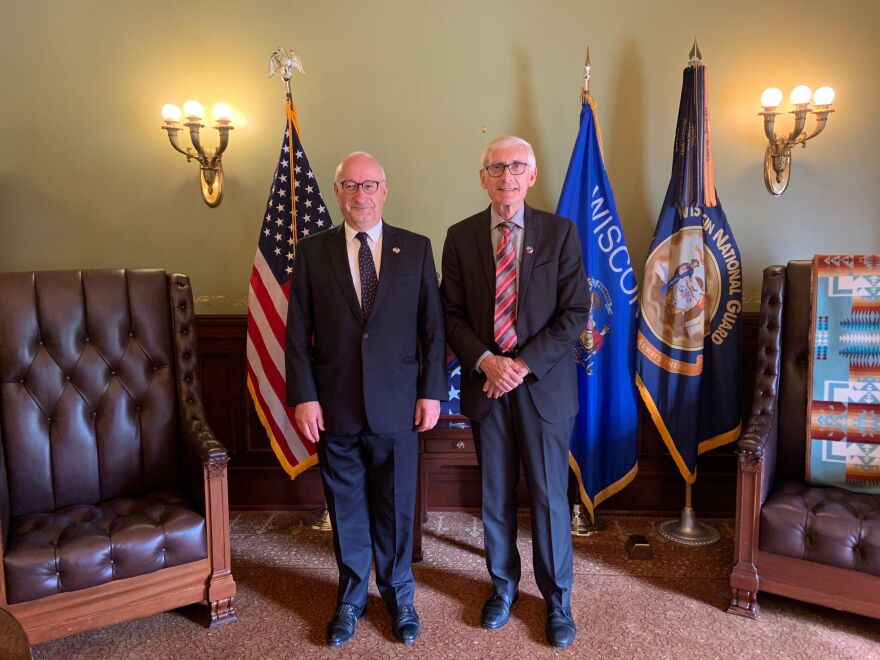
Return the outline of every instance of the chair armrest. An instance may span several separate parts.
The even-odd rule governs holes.
[[[740,466],[747,465],[760,466],[762,479],[760,496],[761,504],[767,496],[775,475],[776,452],[778,439],[777,428],[778,401],[781,367],[781,354],[782,318],[785,289],[785,266],[771,266],[764,270],[757,353],[756,379],[751,413],[745,430],[737,444],[737,452],[740,456]]]
[[[183,442],[192,448],[201,459],[203,463],[212,464],[226,461],[229,457],[226,448],[216,437],[211,429],[201,418],[203,413],[200,400],[197,405],[200,410],[192,411],[183,427]]]
[[[207,598],[211,605],[212,627],[219,623],[236,620],[234,604],[236,586],[231,573],[230,527],[228,501],[227,465],[229,457],[225,448],[216,437],[207,423],[202,401],[198,370],[192,294],[189,278],[180,274],[168,275],[168,287],[171,304],[182,440],[183,486],[191,500],[200,504],[205,518],[209,559],[211,567]]]
[[[184,485],[193,500],[204,503],[204,472],[206,468],[213,474],[224,471],[228,460],[227,450],[216,437],[207,422],[202,401],[198,369],[192,295],[189,278],[181,274],[170,274],[167,278],[172,317],[181,434],[184,470]]]

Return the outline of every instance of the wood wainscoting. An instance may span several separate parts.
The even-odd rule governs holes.
[[[316,508],[324,503],[318,468],[309,469],[292,482],[279,466],[247,392],[245,347],[246,315],[198,315],[196,319],[200,369],[206,413],[216,435],[227,447],[231,459],[228,468],[229,500],[231,509],[283,510]],[[652,422],[640,407],[639,438],[639,473],[628,487],[601,505],[600,510],[608,513],[675,514],[683,507],[684,484]],[[470,443],[462,442],[463,449],[456,449],[456,439],[450,446],[450,453],[463,452],[457,459],[431,463],[429,477],[421,492],[429,510],[479,509],[479,474]],[[694,507],[700,515],[732,515],[735,510],[736,460],[733,443],[699,457],[698,477],[694,489]],[[756,359],[758,313],[744,313],[743,318],[743,383],[742,387],[743,419],[747,419],[752,397]],[[444,431],[438,435],[426,434],[421,443],[426,451],[449,438],[449,431]]]

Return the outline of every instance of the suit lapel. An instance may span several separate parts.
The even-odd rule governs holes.
[[[363,321],[361,307],[356,294],[350,268],[345,240],[344,222],[332,230],[336,233],[327,243],[330,262],[341,290],[352,311],[359,320]]]
[[[396,230],[383,221],[381,262],[376,296],[370,316],[371,319],[375,314],[377,309],[381,304],[389,288],[393,279],[398,261],[397,256],[392,250],[396,246]]]
[[[494,306],[495,288],[495,258],[492,245],[491,236],[491,217],[490,210],[488,207],[485,212],[479,217],[474,225],[474,244],[477,248],[483,268],[490,299]]]
[[[524,233],[522,247],[522,255],[520,267],[519,290],[517,298],[517,318],[519,318],[519,310],[527,292],[531,273],[537,251],[538,241],[541,229],[540,222],[535,216],[534,211],[528,205],[524,205]]]

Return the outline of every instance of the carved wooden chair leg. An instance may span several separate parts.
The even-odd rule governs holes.
[[[235,606],[235,597],[229,597],[210,602],[211,612],[211,621],[209,627],[214,628],[230,623],[237,622],[239,618],[236,613]]]
[[[751,591],[735,587],[730,587],[731,599],[727,612],[752,619],[758,619],[760,615],[760,607],[757,601],[757,590]]]

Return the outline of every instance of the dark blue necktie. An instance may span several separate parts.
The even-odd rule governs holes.
[[[369,317],[375,298],[378,284],[378,280],[372,253],[368,243],[368,235],[364,232],[358,232],[355,237],[362,243],[358,254],[361,288],[361,301],[362,311],[365,318]]]

